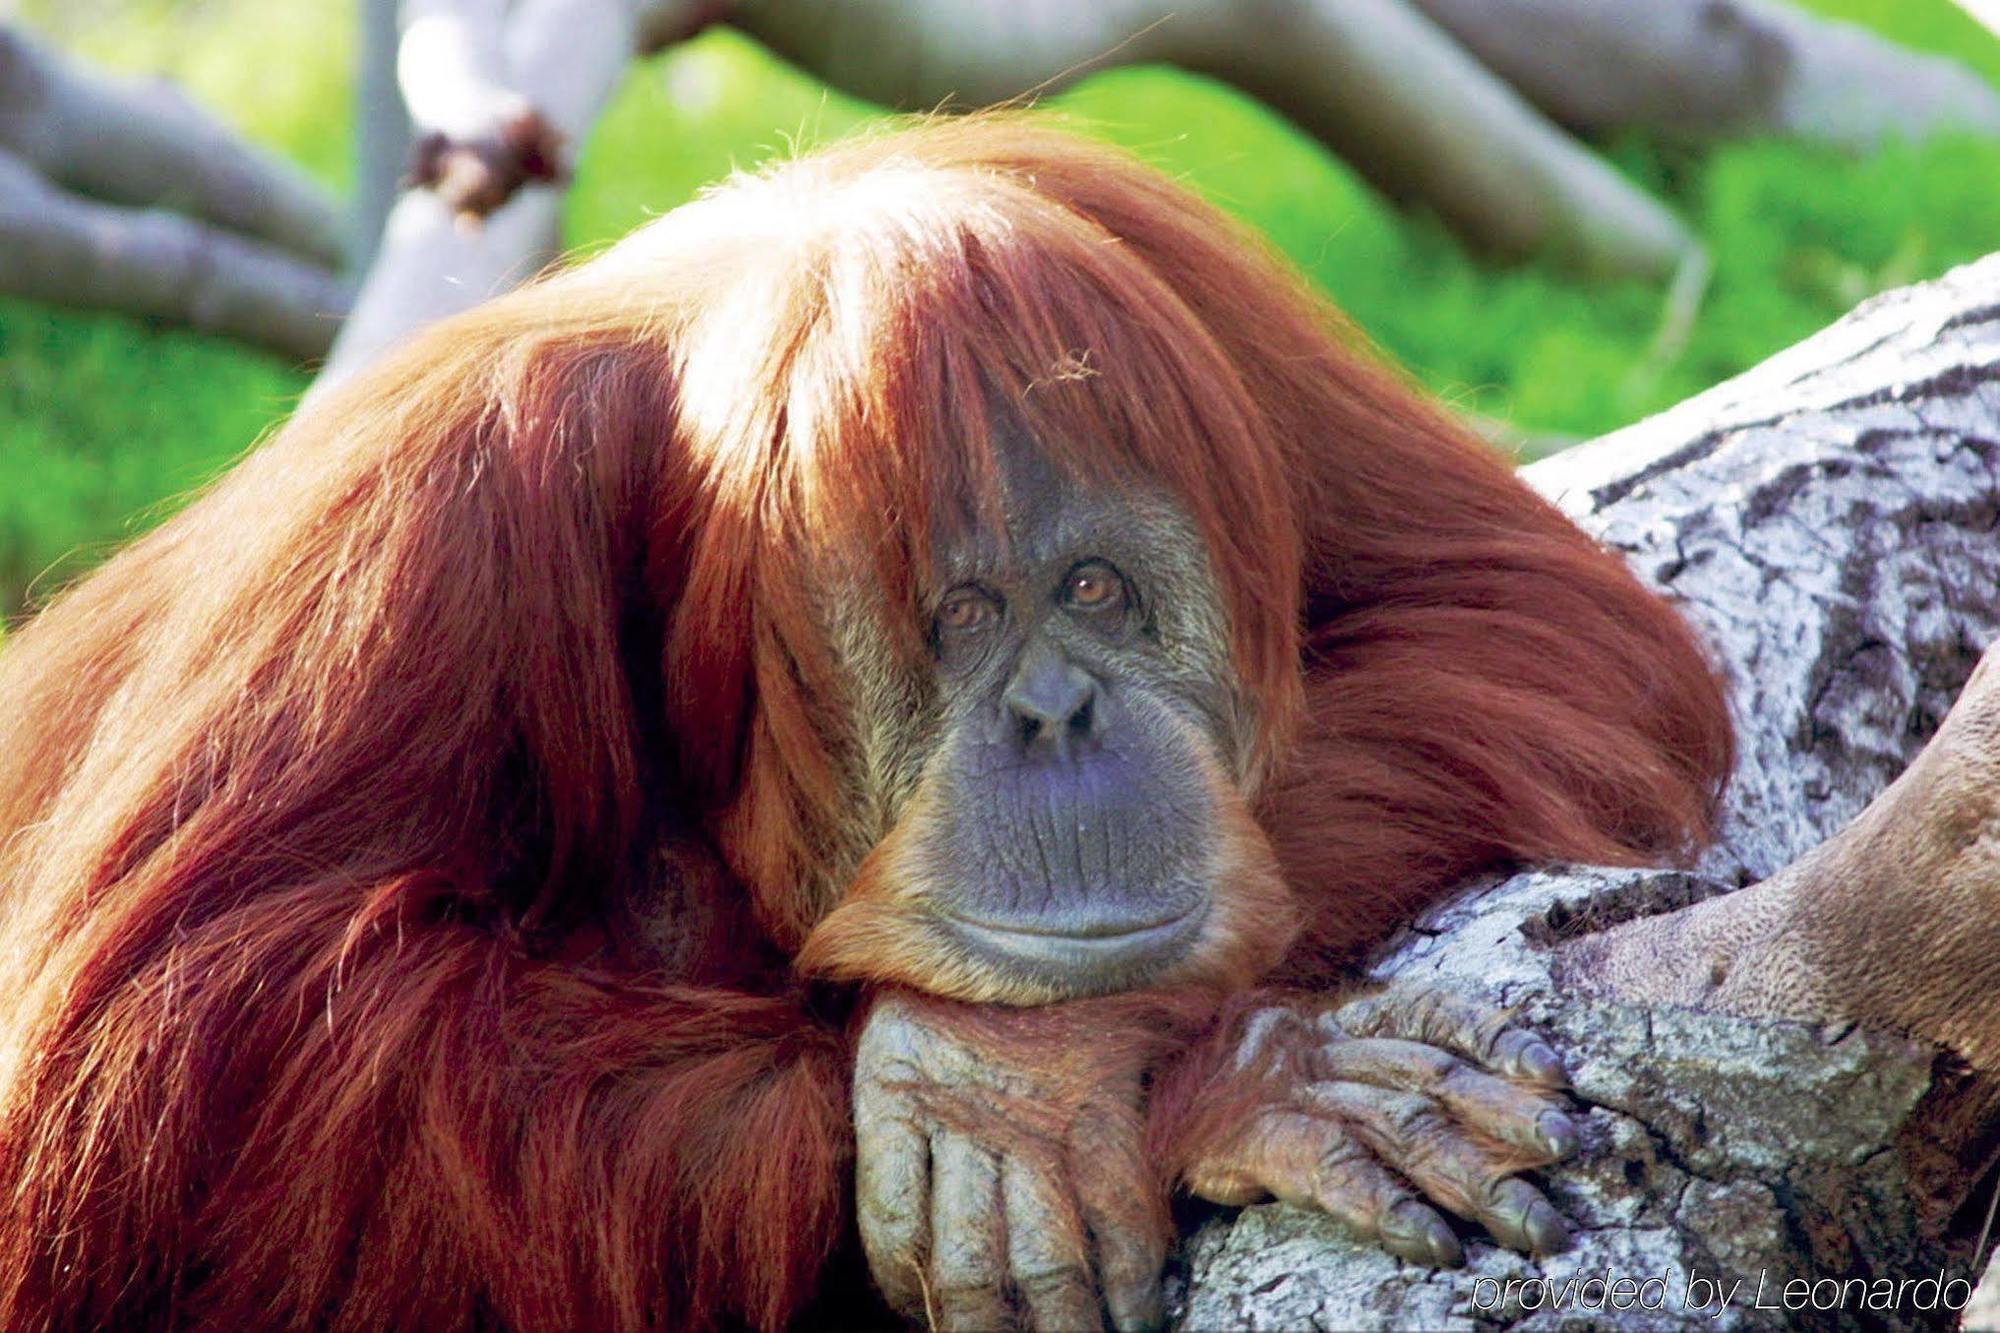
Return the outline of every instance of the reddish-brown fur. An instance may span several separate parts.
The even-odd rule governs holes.
[[[846,704],[815,594],[828,567],[864,568],[897,612],[895,661],[921,659],[920,547],[936,495],[994,493],[985,395],[1001,391],[1079,475],[1151,477],[1186,505],[1228,599],[1237,667],[1256,714],[1241,770],[1309,927],[1282,974],[1320,984],[1389,924],[1472,868],[1512,857],[1670,857],[1701,837],[1730,748],[1718,685],[1680,622],[1448,417],[1352,351],[1331,312],[1218,214],[1114,152],[1002,117],[851,145],[684,209],[614,252],[442,325],[289,425],[198,501],[40,613],[0,659],[0,1326],[541,1328],[782,1324],[809,1301],[846,1228],[848,1025],[816,1010],[787,964],[881,828],[856,826]]]

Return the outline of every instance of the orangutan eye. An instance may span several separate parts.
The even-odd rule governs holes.
[[[976,633],[989,627],[999,619],[1000,607],[997,598],[983,589],[968,585],[954,589],[944,597],[936,614],[936,624],[940,632],[954,634]]]
[[[1117,609],[1123,605],[1125,598],[1125,586],[1123,578],[1113,566],[1104,561],[1088,561],[1073,568],[1066,577],[1062,594],[1064,604],[1077,610],[1099,612]]]

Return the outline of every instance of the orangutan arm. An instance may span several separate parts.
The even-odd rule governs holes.
[[[810,1296],[842,1227],[850,1145],[845,1041],[794,998],[648,983],[627,973],[533,956],[430,877],[410,876],[372,890],[330,884],[264,893],[206,921],[163,921],[137,958],[101,952],[70,995],[59,1025],[40,1036],[41,1076],[15,1088],[0,1154],[7,1209],[0,1233],[0,1323],[11,1326],[138,1327],[174,1318],[207,1327],[463,1327],[485,1321],[535,1329],[785,1324]]]

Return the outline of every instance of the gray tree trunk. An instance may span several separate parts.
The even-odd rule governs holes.
[[[355,190],[350,248],[353,258],[352,271],[357,281],[370,270],[390,212],[401,190],[401,179],[408,165],[413,139],[411,122],[396,83],[399,0],[356,0],[360,17],[360,49],[356,64],[356,123]]]
[[[1683,932],[1772,887],[1717,897],[1778,872],[1846,826],[1923,749],[2000,625],[2000,254],[1929,284],[1879,297],[1815,338],[1664,415],[1528,469],[1534,483],[1678,600],[1712,641],[1732,681],[1742,749],[1718,844],[1692,872],[1554,868],[1475,888],[1433,911],[1383,953],[1379,975],[1439,984],[1509,1005],[1552,1036],[1570,1064],[1587,1137],[1581,1159],[1549,1173],[1550,1195],[1576,1228],[1576,1248],[1543,1264],[1473,1241],[1463,1271],[1423,1271],[1347,1241],[1328,1220],[1278,1204],[1208,1219],[1188,1244],[1178,1327],[1316,1328],[1679,1327],[1700,1316],[1720,1327],[1953,1327],[1979,1273],[1997,1135],[1990,1074],[1927,1040],[1846,1020],[1792,1021],[1645,998],[1600,960],[1605,939],[1625,939],[1624,964],[1672,979],[1653,993],[1698,994],[1710,961]],[[1860,949],[1912,979],[1953,966],[1925,942],[1941,926],[1926,882],[1897,884],[1893,865],[1862,885],[1879,917]],[[1793,923],[1765,945],[1793,949],[1792,966],[1833,975],[1813,928],[1813,875],[1788,874]],[[1991,880],[1992,917],[1943,927],[2000,956],[2000,878]],[[1967,1004],[1987,1003],[1983,978],[1943,976],[1968,983]],[[1990,823],[1966,836],[1984,847]]]

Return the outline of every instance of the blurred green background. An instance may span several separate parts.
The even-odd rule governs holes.
[[[1873,292],[1926,277],[2000,247],[2000,143],[1958,137],[1889,146],[1866,158],[1782,143],[1743,143],[1697,154],[1634,138],[1611,147],[1612,160],[1670,201],[1710,246],[1717,270],[1688,346],[1668,365],[1646,355],[1662,314],[1663,289],[1643,283],[1581,284],[1534,265],[1497,271],[1474,262],[1432,221],[1393,213],[1334,158],[1253,102],[1198,78],[1159,69],[1102,73],[1054,103],[1170,170],[1264,230],[1338,300],[1390,354],[1463,409],[1506,424],[1543,447],[1603,432],[1673,403],[1812,333]],[[285,414],[309,378],[303,370],[228,342],[117,315],[73,312],[0,297],[0,616],[18,613],[228,464]],[[21,17],[74,53],[112,68],[167,74],[254,139],[286,153],[340,192],[350,178],[355,12],[344,0],[26,0]],[[582,154],[565,224],[571,245],[601,245],[732,169],[841,133],[879,112],[828,90],[732,33],[719,30],[635,66]],[[1865,23],[1910,46],[1953,55],[2000,84],[2000,44],[1945,0],[1805,0],[1811,9]]]

